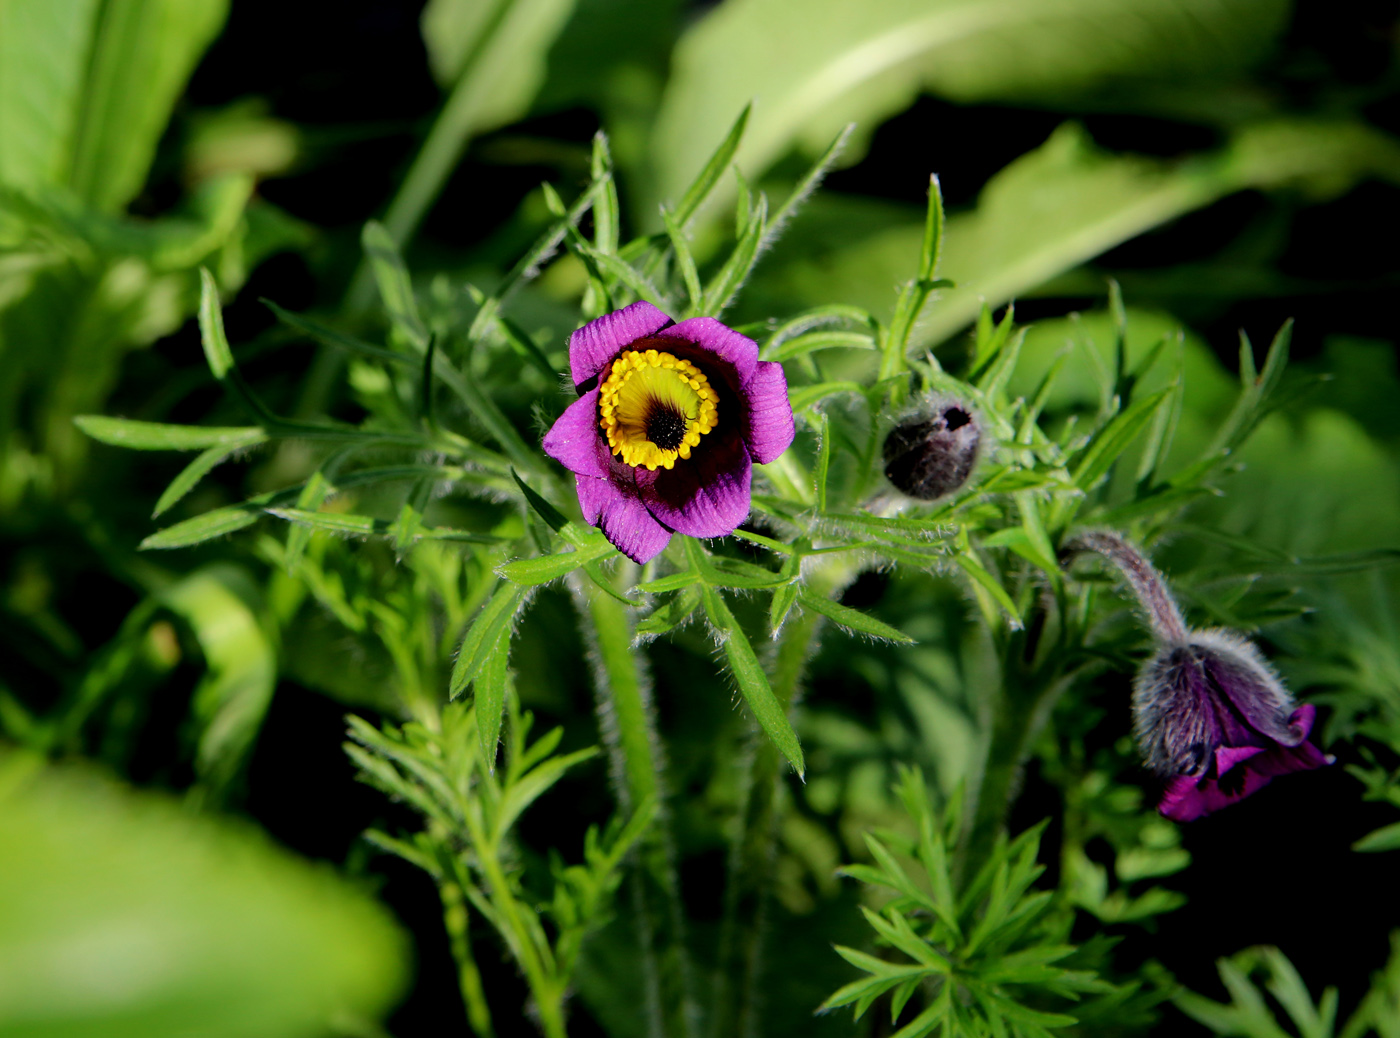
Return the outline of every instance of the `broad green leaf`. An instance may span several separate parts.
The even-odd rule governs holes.
[[[784,707],[775,696],[750,642],[718,591],[704,585],[702,589],[702,598],[709,621],[723,641],[725,656],[739,689],[763,730],[801,776],[805,771],[805,762],[799,741],[789,721]]]
[[[112,212],[123,208],[141,191],[170,115],[201,55],[222,29],[228,10],[228,0],[104,0],[98,20],[75,144],[69,187],[96,210]]]
[[[799,600],[803,606],[827,617],[844,628],[879,639],[904,644],[912,644],[915,640],[897,629],[862,612],[821,596],[804,592],[799,595]]]
[[[91,52],[92,38],[99,8],[98,0],[0,0],[0,142],[0,183],[31,191],[65,182],[70,169]]]
[[[0,931],[0,1033],[33,1038],[102,1034],[103,1038],[179,1038],[197,1033],[208,1038],[294,1038],[327,1032],[334,1018],[372,1020],[387,1012],[408,981],[408,942],[384,908],[322,864],[314,866],[275,846],[250,825],[202,816],[163,796],[131,790],[77,767],[53,768],[10,754],[0,758]]]
[[[848,122],[857,122],[866,134],[926,90],[962,102],[1061,96],[1111,82],[1121,91],[1124,79],[1150,77],[1168,79],[1236,67],[1261,53],[1283,25],[1290,9],[1283,0],[1242,0],[1228,5],[1209,0],[997,0],[808,0],[797,18],[787,0],[729,0],[698,21],[678,44],[650,151],[658,164],[657,198],[676,197],[739,109],[758,97],[745,140],[744,168],[752,180],[797,143],[818,151]]]
[[[226,447],[231,450],[264,441],[267,437],[261,427],[200,427],[150,422],[96,415],[81,415],[74,418],[74,424],[86,434],[103,443],[141,450],[197,450]]]
[[[143,550],[166,549],[192,546],[236,531],[256,523],[261,514],[261,509],[254,506],[235,505],[213,510],[163,529],[145,538],[138,547]]]

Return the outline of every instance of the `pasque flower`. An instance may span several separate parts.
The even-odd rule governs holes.
[[[593,321],[574,332],[568,345],[571,374],[578,396],[543,438],[544,450],[574,474],[582,513],[625,555],[644,563],[664,549],[673,532],[708,538],[732,533],[749,513],[753,462],[771,463],[791,444],[796,430],[782,365],[758,360],[758,344],[708,316],[675,322],[649,303],[638,302]]]
[[[919,500],[934,500],[959,488],[967,481],[977,461],[982,439],[980,424],[972,408],[956,398],[940,396],[896,425],[887,436],[883,446],[886,478],[901,492]]]
[[[1158,571],[1117,533],[1099,531],[1081,535],[1066,545],[1069,552],[1094,551],[1110,559],[1124,575],[1146,614],[1158,644],[1154,655],[1143,665],[1136,679],[1133,700],[1135,736],[1148,767],[1168,781],[1158,810],[1178,822],[1198,818],[1250,795],[1279,775],[1319,767],[1332,761],[1307,740],[1316,716],[1312,704],[1297,705],[1278,676],[1251,641],[1225,629],[1189,630]]]

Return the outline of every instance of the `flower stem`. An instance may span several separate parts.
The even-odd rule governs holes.
[[[620,806],[626,812],[654,798],[659,805],[657,817],[638,845],[639,867],[629,878],[638,942],[642,951],[647,1033],[652,1038],[692,1038],[698,1031],[699,1004],[695,996],[693,970],[687,953],[684,911],[680,896],[674,842],[665,795],[664,764],[642,656],[632,649],[633,619],[623,604],[589,581],[577,581],[574,588],[594,662],[598,712]]]

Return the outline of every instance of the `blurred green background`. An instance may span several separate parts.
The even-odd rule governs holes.
[[[837,301],[887,312],[918,248],[929,173],[938,173],[951,214],[941,273],[957,283],[930,308],[915,338],[943,358],[961,356],[982,302],[1033,322],[1016,383],[1028,393],[1065,343],[1109,342],[1108,281],[1122,285],[1134,357],[1181,328],[1189,389],[1182,438],[1204,440],[1227,406],[1240,328],[1261,342],[1293,316],[1295,372],[1332,377],[1261,429],[1226,497],[1191,513],[1204,535],[1167,545],[1164,569],[1208,564],[1221,538],[1299,555],[1400,545],[1400,394],[1392,307],[1400,277],[1400,8],[1390,3],[1253,0],[464,0],[275,3],[247,0],[0,0],[0,746],[0,1035],[182,1034],[190,1019],[225,1021],[217,1034],[368,1033],[407,987],[410,956],[378,893],[413,937],[418,977],[388,1030],[415,1035],[462,1014],[433,892],[401,866],[374,859],[356,835],[397,810],[358,784],[340,749],[344,712],[392,711],[389,665],[294,592],[244,534],[177,553],[138,552],[156,502],[183,460],[93,444],[72,423],[80,413],[224,426],[241,420],[207,371],[193,320],[201,264],[217,277],[242,371],[278,413],[359,418],[375,385],[345,379],[340,362],[279,325],[260,297],[368,336],[381,328],[359,252],[363,221],[382,218],[427,293],[465,279],[489,287],[550,219],[541,180],[570,198],[587,181],[593,132],[611,135],[629,232],[659,229],[657,204],[682,192],[746,103],[755,102],[738,164],[747,181],[780,198],[845,124],[855,123],[839,167],[764,257],[732,316],[754,322]],[[1192,868],[1174,879],[1188,906],[1121,935],[1128,958],[1159,957],[1196,990],[1220,992],[1210,962],[1249,943],[1279,943],[1313,985],[1338,984],[1352,1005],[1387,952],[1384,924],[1344,938],[1356,915],[1397,920],[1392,861],[1347,847],[1394,818],[1400,725],[1400,658],[1387,615],[1393,582],[1378,572],[1320,586],[1289,576],[1310,610],[1269,634],[1296,688],[1347,691],[1327,717],[1366,789],[1339,767],[1252,812],[1188,829]],[[868,574],[846,596],[926,641],[911,654],[842,643],[817,657],[801,729],[813,766],[783,836],[776,932],[796,959],[770,997],[775,1034],[850,1033],[848,1020],[806,1015],[846,974],[826,947],[860,922],[830,872],[888,807],[893,762],[917,759],[948,789],[959,774],[976,707],[953,696],[968,621],[959,599],[932,581]],[[734,717],[696,694],[704,637],[692,630],[651,650],[681,819],[681,879],[700,941],[718,913],[724,813],[735,795],[715,761]],[[596,740],[586,674],[566,661],[582,653],[566,595],[545,591],[522,630],[521,699],[582,745]],[[565,258],[516,297],[511,314],[558,368],[586,278],[581,263]],[[313,462],[293,444],[220,469],[164,518],[181,518],[304,478]],[[606,812],[601,768],[564,784],[523,838],[542,853]],[[576,1013],[575,1033],[631,1034],[602,943]],[[318,540],[328,568],[363,573],[363,594],[386,594],[396,578],[391,557]],[[1123,676],[1085,694],[1102,724],[1083,739],[1110,749],[1128,732]],[[1076,354],[1049,410],[1062,418],[1096,405],[1091,350]],[[1028,776],[1016,819],[1026,824],[1062,809],[1049,752]],[[738,191],[730,184],[700,218],[697,254],[714,257]],[[1224,623],[1241,600],[1204,581],[1194,607]],[[532,398],[556,388],[529,372],[507,404],[527,424]],[[88,1002],[72,998],[71,973],[91,966]],[[105,948],[151,948],[116,968]],[[491,983],[518,983],[497,961]]]

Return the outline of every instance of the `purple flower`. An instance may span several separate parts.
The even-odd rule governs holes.
[[[1134,732],[1147,766],[1168,782],[1158,810],[1175,821],[1189,821],[1229,805],[1264,787],[1273,777],[1329,764],[1333,760],[1307,741],[1315,719],[1315,709],[1311,704],[1297,705],[1270,665],[1251,642],[1232,631],[1188,629],[1161,576],[1144,556],[1114,532],[1098,531],[1081,535],[1065,547],[1071,552],[1090,550],[1104,555],[1122,571],[1148,618],[1158,643],[1156,653],[1143,665],[1136,679],[1133,698]]]
[[[1189,821],[1226,806],[1253,793],[1281,774],[1321,767],[1331,760],[1307,740],[1315,719],[1315,708],[1310,704],[1298,706],[1255,645],[1231,631],[1214,629],[1188,632],[1185,641],[1164,644],[1142,668],[1136,680],[1133,699],[1135,734],[1148,766],[1169,780],[1159,807],[1162,814],[1176,821]]]
[[[630,558],[642,564],[663,550],[674,532],[705,538],[731,534],[749,513],[752,464],[772,462],[790,445],[796,432],[782,365],[758,360],[758,345],[709,316],[675,322],[647,302],[638,302],[593,321],[574,332],[569,341],[570,367],[579,399],[569,406],[543,439],[544,451],[573,472],[585,521],[601,528],[608,540]]]

